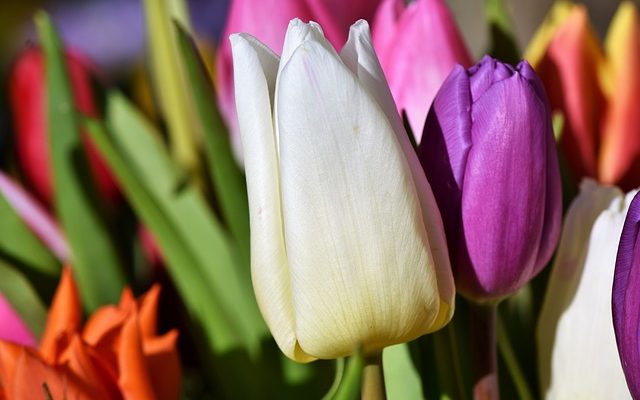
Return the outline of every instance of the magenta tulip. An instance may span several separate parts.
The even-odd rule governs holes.
[[[523,61],[515,68],[486,56],[480,63],[467,70],[459,66],[454,69],[438,93],[428,116],[418,153],[442,214],[457,288],[465,296],[478,301],[496,300],[512,294],[534,277],[550,259],[559,238],[562,211],[560,177],[549,108],[542,84],[527,62]]]

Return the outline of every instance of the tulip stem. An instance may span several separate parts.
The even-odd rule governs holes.
[[[470,309],[470,323],[472,342],[472,355],[474,380],[473,393],[474,400],[499,400],[499,394],[497,368],[497,348],[496,325],[497,304],[478,304],[471,302]]]
[[[365,364],[362,377],[361,398],[364,400],[382,400],[386,399],[386,395],[382,361],[382,351],[365,357]]]
[[[497,316],[497,338],[499,351],[511,375],[514,384],[521,400],[531,400],[534,398],[521,368],[516,357],[508,336],[508,333],[499,315]]]

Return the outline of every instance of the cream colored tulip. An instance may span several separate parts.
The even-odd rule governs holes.
[[[626,196],[617,188],[610,186],[599,186],[595,181],[587,180],[582,182],[580,194],[574,201],[568,211],[558,251],[549,281],[537,329],[538,361],[542,391],[547,399],[619,399],[630,398],[617,350],[613,327],[611,307],[611,296],[617,249],[627,209],[635,191]]]
[[[347,356],[360,347],[366,352],[376,352],[387,346],[411,340],[440,328],[450,320],[454,305],[454,287],[442,223],[433,195],[399,118],[384,76],[372,47],[367,23],[361,20],[352,26],[348,42],[338,54],[324,37],[320,25],[293,20],[289,25],[281,58],[249,34],[231,35],[234,65],[236,103],[243,146],[250,208],[252,279],[260,309],[278,345],[288,357],[301,362]]]

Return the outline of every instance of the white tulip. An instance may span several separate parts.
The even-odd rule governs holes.
[[[538,359],[541,388],[547,399],[619,399],[630,398],[619,357],[614,334],[611,307],[612,285],[618,244],[626,213],[634,193],[624,195],[618,188],[601,186],[590,180],[584,180],[581,186],[581,192],[572,204],[567,214],[559,247],[549,281],[537,329]]]
[[[411,340],[441,327],[451,319],[454,306],[454,287],[442,223],[433,195],[399,118],[385,79],[371,44],[367,22],[361,20],[352,26],[348,41],[339,55],[327,41],[319,25],[293,20],[289,25],[281,58],[249,34],[231,35],[234,65],[236,102],[243,145],[250,209],[252,274],[254,288],[261,311],[280,348],[288,357],[301,362],[345,356],[360,348],[367,352],[376,352],[386,346]]]

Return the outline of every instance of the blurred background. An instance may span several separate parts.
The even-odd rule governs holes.
[[[0,61],[3,73],[16,51],[21,48],[33,38],[32,16],[35,10],[43,8],[51,13],[67,43],[81,50],[107,71],[119,72],[135,63],[143,54],[145,30],[140,0],[15,0],[0,2]],[[483,0],[447,0],[474,56],[479,57],[486,51],[488,37],[483,10]],[[551,6],[554,0],[504,0],[514,22],[515,33],[520,47],[524,48]],[[188,0],[195,29],[198,34],[214,43],[219,37],[230,0]],[[618,5],[619,0],[585,0],[592,22],[601,38],[606,31],[607,25]]]

